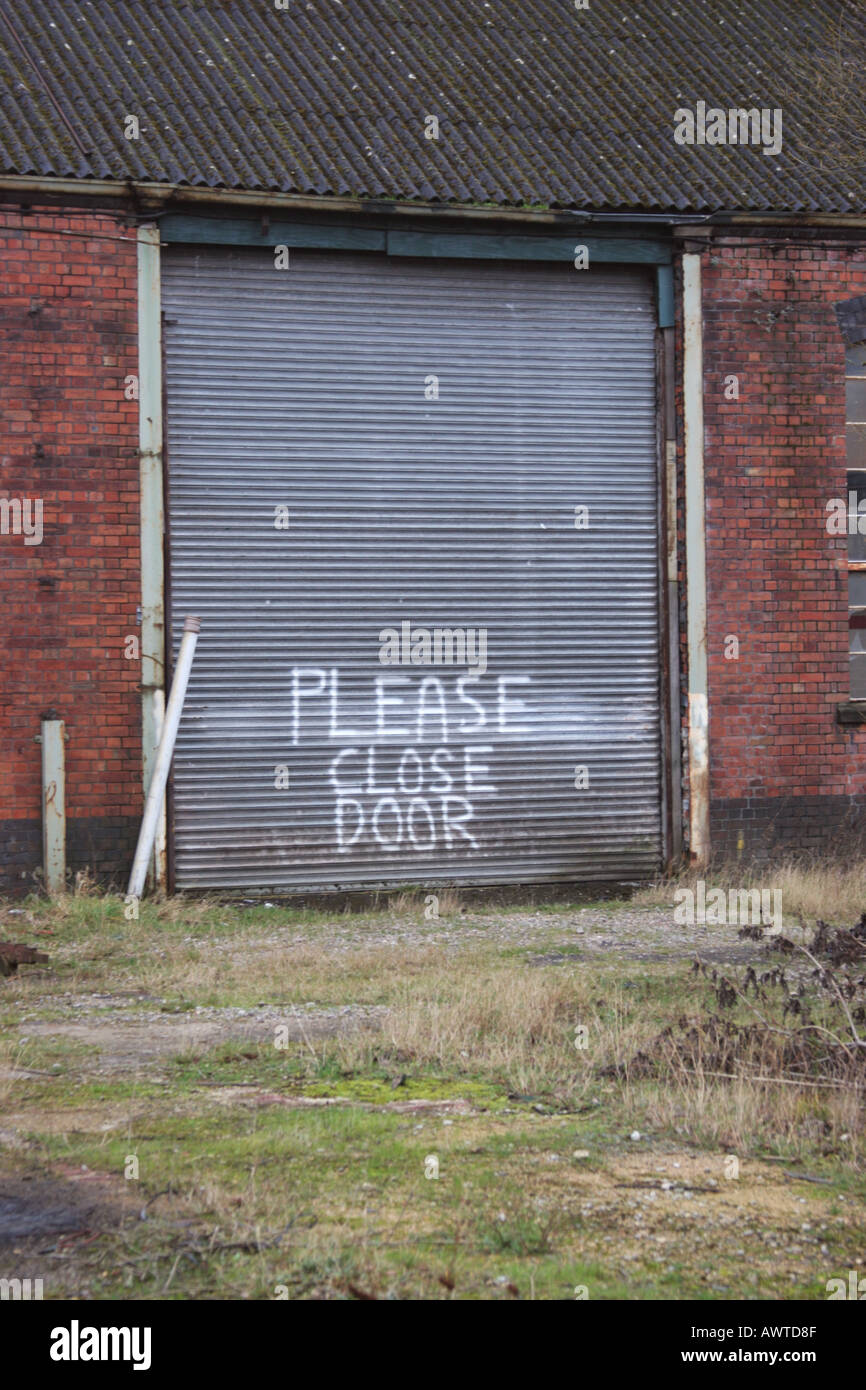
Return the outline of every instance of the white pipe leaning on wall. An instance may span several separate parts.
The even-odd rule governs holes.
[[[151,782],[165,709],[163,532],[164,528],[160,233],[157,225],[141,225],[138,230],[138,364],[140,485],[141,591],[142,786],[146,797]],[[160,813],[155,836],[154,876],[156,884],[164,887],[167,882],[166,823],[164,811]]]
[[[701,255],[686,252],[682,257],[683,276],[684,354],[683,372],[684,404],[688,675],[688,737],[690,805],[690,856],[693,863],[702,866],[708,862],[710,850],[709,818],[707,607],[704,468],[703,371]]]
[[[43,881],[45,889],[52,897],[64,891],[66,863],[65,774],[65,724],[63,720],[43,719],[41,726],[43,856]]]
[[[162,815],[165,791],[201,621],[199,617],[189,616],[185,619],[183,635],[148,792],[127,894],[128,898],[139,899],[143,892],[158,824]]]

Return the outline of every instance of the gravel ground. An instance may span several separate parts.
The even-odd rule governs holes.
[[[507,910],[485,914],[460,911],[450,917],[427,921],[421,916],[363,918],[343,913],[327,924],[279,927],[280,908],[274,907],[275,930],[253,936],[208,938],[205,930],[186,939],[199,947],[206,941],[209,954],[231,958],[241,952],[245,958],[327,943],[328,955],[341,956],[357,951],[408,950],[435,947],[454,957],[471,947],[526,950],[527,967],[602,960],[660,961],[701,959],[720,966],[741,965],[766,956],[760,943],[739,940],[736,927],[677,925],[671,909],[618,907],[582,908],[552,912]],[[51,1020],[39,1014],[40,1002],[19,1021],[21,1039],[60,1036],[99,1050],[95,1071],[139,1071],[167,1057],[193,1050],[205,1050],[228,1040],[271,1041],[278,1026],[288,1026],[290,1040],[302,1042],[380,1028],[388,1011],[382,1006],[348,1004],[326,1008],[312,1003],[275,1009],[264,1000],[255,1007],[201,1007],[175,1012],[166,1000],[131,990],[117,993],[50,995]]]
[[[336,953],[360,948],[441,946],[451,951],[484,944],[508,948],[539,948],[539,963],[558,963],[554,957],[605,955],[647,960],[690,959],[698,952],[706,960],[735,963],[752,960],[762,952],[759,944],[738,938],[736,926],[678,925],[672,908],[616,907],[579,908],[557,912],[508,910],[482,914],[465,910],[432,922],[416,917],[363,919],[341,914],[325,925],[283,929],[256,937],[247,949],[269,949],[295,944],[327,944]],[[229,938],[213,943],[213,950],[230,954],[237,948]]]

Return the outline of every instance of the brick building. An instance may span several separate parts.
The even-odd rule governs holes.
[[[803,71],[850,43],[854,74],[866,35],[857,8],[795,0],[781,21],[772,0],[674,14],[657,0],[635,8],[601,0],[580,11],[546,0],[467,11],[452,0],[383,8],[369,0],[282,7],[246,0],[170,5],[161,0],[50,0],[19,13],[0,7],[0,56],[6,91],[0,123],[0,557],[3,597],[0,697],[0,884],[18,890],[38,878],[57,782],[44,772],[40,740],[62,721],[65,869],[122,881],[128,873],[183,617],[199,612],[202,628],[154,870],[173,887],[284,888],[636,878],[679,861],[856,846],[863,829],[866,561],[856,508],[866,482],[866,192],[853,135],[829,117]],[[449,655],[425,655],[423,634],[451,633]],[[401,654],[390,671],[381,634],[395,632]]]

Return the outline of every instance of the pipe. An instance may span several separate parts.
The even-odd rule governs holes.
[[[609,212],[567,208],[535,211],[498,204],[441,203],[394,199],[305,195],[258,190],[235,190],[163,183],[5,175],[0,177],[0,191],[122,198],[137,198],[150,215],[158,215],[157,208],[169,202],[176,204],[207,204],[316,213],[328,212],[353,214],[368,217],[399,215],[415,218],[478,218],[483,220],[561,226],[575,222],[604,221],[668,226],[707,223],[711,214],[685,212],[653,213],[638,209],[633,213]]]
[[[66,860],[65,775],[65,722],[57,719],[43,719],[41,725],[43,854],[43,880],[46,891],[53,897],[63,892],[65,888]]]
[[[675,355],[674,327],[663,329],[664,475],[666,613],[668,652],[668,706],[671,824],[670,847],[671,867],[679,867],[682,856],[683,816],[680,648],[678,566],[677,445],[676,440]]]
[[[141,595],[142,785],[145,798],[151,783],[165,707],[165,640],[163,540],[164,528],[160,237],[158,226],[138,227],[138,348]],[[155,844],[155,881],[157,886],[166,887],[166,825],[164,808],[159,815]]]
[[[370,215],[391,214],[424,217],[474,217],[521,222],[561,223],[570,218],[579,219],[684,225],[722,226],[726,224],[860,230],[866,226],[866,215],[858,213],[720,209],[712,212],[648,212],[638,207],[629,213],[566,208],[535,212],[505,204],[428,203],[417,200],[306,195],[259,190],[200,187],[155,181],[118,180],[9,174],[0,176],[0,192],[121,198],[138,198],[154,210],[164,202],[228,204],[233,206],[270,207],[312,212],[331,211]]]
[[[710,852],[709,821],[707,606],[704,470],[703,372],[701,258],[699,253],[687,252],[683,256],[683,310],[684,332],[683,388],[684,410],[687,597],[690,826],[690,856],[693,864],[706,866]]]
[[[172,758],[201,621],[198,616],[187,616],[184,622],[183,635],[148,793],[126,897],[139,900],[143,891],[163,805],[165,789]]]
[[[861,230],[866,226],[866,215],[835,212],[740,211],[726,208],[707,213],[685,212],[650,213],[638,208],[631,212],[608,212],[567,208],[535,212],[506,205],[482,205],[305,195],[255,190],[197,187],[153,181],[114,180],[24,175],[4,175],[0,177],[0,193],[80,197],[137,198],[154,213],[160,204],[169,202],[281,208],[311,212],[334,211],[368,215],[397,214],[413,217],[477,218],[519,222],[564,223],[568,218],[677,225],[742,225],[802,228]]]

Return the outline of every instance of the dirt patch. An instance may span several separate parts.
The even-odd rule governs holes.
[[[463,1098],[449,1099],[417,1099],[377,1103],[344,1096],[316,1097],[280,1094],[255,1087],[226,1085],[207,1089],[208,1098],[223,1104],[256,1107],[280,1106],[292,1109],[308,1109],[334,1107],[350,1107],[366,1111],[403,1114],[472,1116],[478,1113],[477,1108]]]
[[[102,1101],[98,1107],[66,1107],[53,1111],[47,1105],[19,1111],[8,1111],[4,1116],[4,1127],[0,1129],[0,1145],[12,1149],[26,1149],[28,1141],[24,1136],[31,1133],[46,1134],[110,1134],[120,1129],[134,1128],[141,1117],[129,1102],[114,1102]]]
[[[140,1220],[142,1201],[140,1191],[135,1193],[115,1175],[89,1169],[86,1165],[53,1165],[52,1175],[21,1172],[0,1177],[0,1279],[30,1281],[33,1298],[80,1297],[74,1271],[115,1237],[120,1228]]]
[[[738,1178],[725,1178],[725,1155],[693,1151],[649,1152],[615,1156],[590,1150],[586,1158],[569,1159],[560,1152],[534,1154],[522,1167],[525,1190],[533,1193],[537,1211],[553,1210],[578,1227],[577,1247],[583,1257],[593,1259],[627,1283],[654,1270],[659,1278],[676,1277],[684,1270],[710,1294],[739,1298],[784,1297],[786,1287],[810,1288],[821,1297],[827,1280],[843,1269],[861,1266],[863,1205],[831,1187],[814,1187],[787,1177],[774,1166],[756,1160],[740,1162]]]
[[[0,1180],[0,1268],[3,1256],[13,1245],[16,1251],[30,1244],[42,1254],[57,1248],[57,1237],[74,1233],[84,1236],[107,1227],[116,1227],[123,1214],[122,1204],[109,1192],[117,1186],[114,1178],[83,1168],[67,1171],[68,1175],[62,1178],[11,1176]]]
[[[136,1071],[162,1059],[192,1051],[207,1050],[228,1041],[274,1042],[277,1028],[285,1029],[285,1041],[303,1042],[349,1035],[365,1030],[376,1031],[388,1010],[374,1006],[345,1006],[330,1010],[255,1010],[248,1013],[237,1009],[207,1010],[207,1018],[192,1016],[167,1017],[163,1014],[147,1017],[146,1021],[131,1021],[128,1015],[100,1016],[98,1020],[70,1023],[29,1020],[20,1029],[28,1037],[64,1037],[97,1050],[99,1056],[97,1065],[91,1069],[85,1058],[81,1070],[110,1071]]]
[[[600,1251],[626,1271],[630,1263],[647,1260],[648,1251],[658,1263],[719,1261],[718,1275],[707,1279],[713,1291],[742,1296],[728,1281],[733,1271],[749,1285],[760,1281],[752,1276],[764,1268],[793,1282],[807,1280],[823,1267],[825,1280],[834,1273],[830,1246],[848,1236],[851,1260],[857,1256],[857,1233],[863,1210],[852,1202],[851,1217],[833,1215],[834,1191],[810,1188],[756,1162],[741,1163],[738,1179],[725,1179],[723,1156],[677,1152],[663,1158],[653,1155],[626,1156],[577,1179],[581,1192],[581,1214],[586,1225],[597,1232]]]

